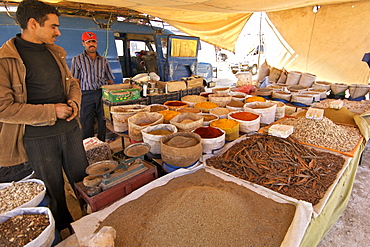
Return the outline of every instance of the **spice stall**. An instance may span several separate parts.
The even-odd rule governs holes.
[[[292,116],[276,117],[276,112],[281,111],[281,101],[276,103],[258,96],[245,95],[243,110],[233,110],[222,102],[218,103],[207,101],[191,102],[194,97],[187,97],[186,108],[168,109],[168,104],[146,104],[135,108],[135,113],[127,118],[127,131],[115,132],[125,140],[123,149],[137,145],[150,144],[141,160],[146,169],[131,178],[118,183],[94,195],[82,183],[76,185],[81,203],[91,205],[93,213],[85,216],[72,224],[79,244],[84,244],[96,234],[110,226],[117,236],[114,242],[118,245],[140,246],[145,245],[168,245],[175,240],[178,244],[184,241],[213,245],[232,242],[234,246],[247,244],[277,246],[316,246],[341,215],[346,207],[363,149],[369,137],[367,113],[353,113],[354,103],[346,108],[334,110],[342,113],[344,117],[338,117],[326,106],[321,120],[306,117],[307,111],[298,111]],[[91,157],[90,165],[100,161],[92,147],[86,153]],[[265,109],[274,122],[259,123]],[[107,120],[107,127],[114,131],[115,122]],[[181,98],[169,100],[177,107],[186,104],[178,104]],[[154,166],[164,168],[165,177],[156,170]],[[318,102],[316,109],[327,103],[328,99]],[[112,157],[99,155],[104,160],[115,159],[116,153]],[[100,153],[105,153],[107,144],[101,144]],[[138,126],[130,136],[131,123]],[[131,109],[128,101],[120,110]],[[112,172],[106,181],[114,181],[115,176]],[[220,236],[214,244],[214,233]],[[123,173],[128,172],[127,167],[121,167]],[[219,111],[220,115],[209,113],[211,108],[213,113]],[[134,134],[139,138],[130,138]],[[203,105],[197,109],[197,104]]]

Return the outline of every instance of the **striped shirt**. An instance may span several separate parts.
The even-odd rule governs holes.
[[[107,58],[100,56],[97,52],[97,57],[92,61],[89,56],[85,52],[76,56],[72,60],[71,68],[71,72],[73,77],[80,80],[80,84],[81,90],[93,90],[100,89],[101,86],[108,84],[107,80],[113,80],[114,78],[113,74],[110,67]]]

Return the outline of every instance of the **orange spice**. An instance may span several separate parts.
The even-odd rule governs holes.
[[[236,113],[232,113],[230,116],[233,118],[244,121],[251,121],[257,119],[259,116],[255,114],[248,112],[234,112]]]

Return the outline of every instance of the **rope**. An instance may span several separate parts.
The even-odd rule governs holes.
[[[104,53],[103,51],[103,56],[106,57],[107,57],[109,49],[109,31],[108,33],[109,29],[109,26],[111,22],[112,14],[111,12],[109,19],[108,20],[108,21],[106,29],[106,45]]]

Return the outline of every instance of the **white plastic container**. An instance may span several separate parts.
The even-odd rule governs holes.
[[[230,112],[228,115],[228,119],[231,119],[236,121],[239,122],[239,131],[244,133],[255,132],[259,130],[260,128],[260,122],[261,118],[260,114],[251,111],[250,113],[256,114],[258,117],[257,119],[249,121],[246,121],[232,117],[233,114],[238,112],[235,112]],[[239,111],[239,112],[243,112],[244,111]]]
[[[146,128],[141,130],[144,142],[150,145],[150,152],[153,154],[160,154],[161,152],[161,146],[160,142],[161,138],[166,135],[155,135],[148,133],[152,131],[160,129],[171,131],[172,133],[176,133],[178,131],[176,127],[177,126],[175,126],[171,124],[159,124],[158,125],[150,126],[146,127]]]
[[[263,124],[270,124],[275,121],[276,106],[277,105],[271,102],[252,102],[250,103],[246,103],[243,108],[244,110],[245,111],[255,113],[261,115],[261,118],[260,123]]]

